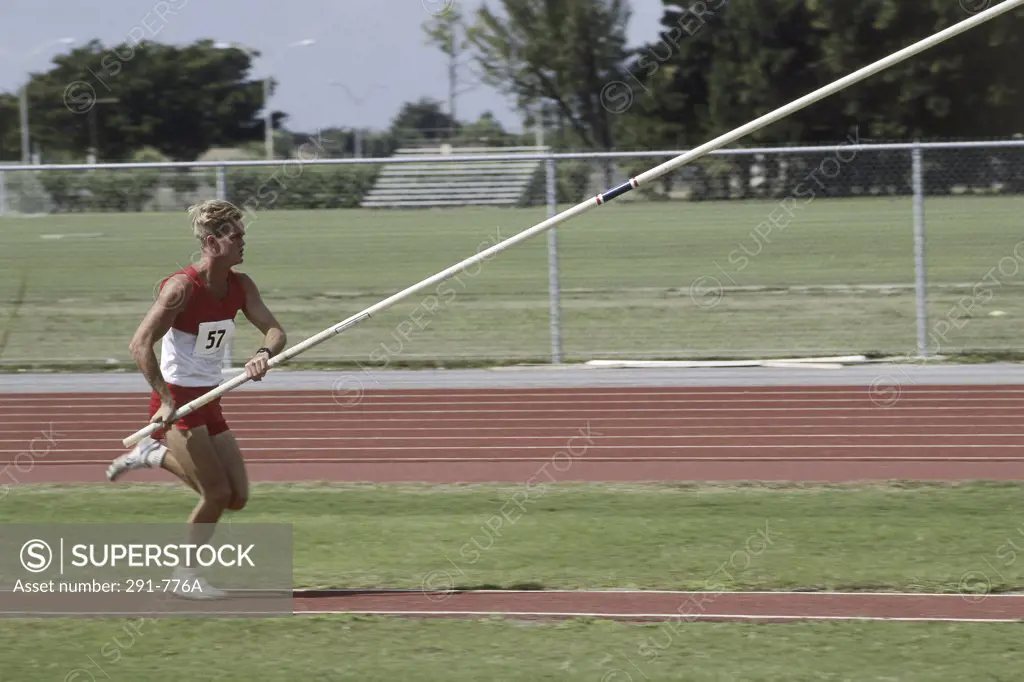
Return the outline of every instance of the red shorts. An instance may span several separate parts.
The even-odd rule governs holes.
[[[178,430],[185,431],[200,426],[206,426],[210,436],[227,431],[229,427],[222,413],[219,396],[183,418],[176,421],[174,425]],[[180,408],[186,404],[215,388],[214,386],[202,387],[183,387],[169,384],[168,387],[174,400],[176,408]],[[150,419],[159,410],[161,403],[159,395],[153,390],[149,407],[149,413]],[[165,429],[160,429],[151,434],[154,439],[161,440],[165,434]]]

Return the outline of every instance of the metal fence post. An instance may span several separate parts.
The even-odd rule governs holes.
[[[219,165],[216,169],[216,185],[217,199],[222,201],[226,199],[227,194],[226,181],[226,171],[225,166]]]
[[[919,357],[925,358],[931,355],[927,346],[927,326],[925,260],[925,239],[923,193],[922,151],[919,144],[915,144],[912,151],[913,213],[915,257],[917,344]]]
[[[5,215],[8,211],[8,203],[6,181],[5,171],[0,171],[0,216]]]
[[[218,200],[226,200],[227,195],[226,180],[226,169],[224,165],[218,165],[216,168],[216,194]],[[222,365],[222,372],[227,372],[232,369],[232,345],[230,341],[226,348]]]
[[[556,230],[552,229],[547,232],[548,258],[551,359],[552,364],[560,364],[562,360],[562,343],[561,338],[559,273]],[[557,213],[557,197],[554,159],[550,157],[545,160],[546,178],[546,189],[548,217],[554,217]]]

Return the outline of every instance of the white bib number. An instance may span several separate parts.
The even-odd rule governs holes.
[[[232,339],[235,326],[233,320],[221,320],[217,321],[200,323],[193,351],[193,355],[206,357],[223,355]]]

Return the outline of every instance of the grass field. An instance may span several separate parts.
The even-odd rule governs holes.
[[[915,347],[914,266],[911,199],[868,198],[849,200],[816,199],[786,218],[775,202],[639,203],[603,206],[558,228],[563,344],[567,361],[612,356],[698,357],[819,352],[908,352]],[[196,246],[183,215],[137,213],[6,218],[0,221],[0,365],[128,361],[127,341],[153,298],[158,279],[191,260]],[[542,209],[476,209],[393,211],[262,212],[251,225],[243,270],[252,274],[296,342],[546,218]],[[307,352],[293,363],[357,361],[367,364],[495,362],[550,359],[547,238],[540,235],[437,287],[414,295],[384,313]],[[1014,294],[1024,277],[1019,221],[1024,198],[942,197],[925,201],[930,328],[945,333],[935,338],[945,351],[1014,349],[1024,300]],[[257,335],[244,324],[236,342],[242,354],[259,346]],[[1008,315],[989,317],[997,308]]]
[[[485,486],[261,484],[255,487],[248,510],[232,517],[232,523],[293,523],[296,587],[422,587],[428,573],[456,564],[465,576],[456,587],[490,587],[707,589],[710,577],[739,549],[756,555],[745,570],[730,570],[722,589],[822,589],[956,592],[964,573],[985,569],[996,592],[1024,585],[1024,566],[996,553],[1022,527],[1019,484],[851,486],[559,484],[531,494],[525,512],[496,532],[485,526],[524,486]],[[175,488],[143,486],[130,490],[77,486],[49,486],[14,490],[0,505],[0,523],[29,522],[48,523],[183,522],[194,503],[194,494]],[[1001,570],[998,576],[986,567],[986,559]]]
[[[269,619],[254,621],[198,619],[168,619],[8,622],[0,625],[0,634],[16,646],[0,650],[3,679],[84,682],[95,680],[146,680],[150,682],[293,682],[297,680],[435,680],[447,682],[511,681],[632,682],[677,681],[816,682],[823,680],[898,680],[902,682],[947,682],[951,680],[1017,680],[1022,648],[1018,624],[832,623],[828,622],[775,625],[693,623],[677,630],[671,626],[577,621],[560,624],[518,623],[498,620],[426,621],[339,616],[315,616],[296,621]],[[638,653],[653,649],[652,641],[665,648],[651,658]]]
[[[716,589],[849,589],[956,592],[965,572],[987,571],[994,591],[1021,587],[1024,571],[1006,547],[1021,531],[1019,484],[826,485],[552,485],[497,537],[484,525],[520,487],[480,486],[265,484],[255,486],[250,506],[231,523],[295,523],[295,584],[306,586],[422,586],[423,575],[454,563],[467,575],[465,586],[573,588],[594,586],[707,589],[713,575]],[[580,620],[556,625],[485,619],[473,622],[346,617],[284,619],[61,619],[0,621],[0,637],[15,646],[0,647],[1,679],[282,680],[308,673],[313,679],[588,680],[599,682],[631,680],[1012,679],[1022,650],[1017,629],[1007,625],[857,623],[641,625]],[[165,522],[184,519],[195,498],[176,487],[28,486],[15,489],[0,505],[1,522]],[[654,637],[661,648],[656,657],[640,655],[640,646]],[[738,549],[751,554],[738,565],[728,564]]]

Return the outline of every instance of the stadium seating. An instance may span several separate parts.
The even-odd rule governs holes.
[[[533,181],[543,169],[542,160],[526,158],[520,161],[442,162],[404,162],[387,164],[382,168],[374,186],[363,198],[360,206],[368,208],[410,208],[478,205],[501,206],[518,206],[526,199]],[[395,157],[454,155],[460,156],[534,154],[548,152],[545,146],[499,147],[446,147],[402,148],[396,151]]]

